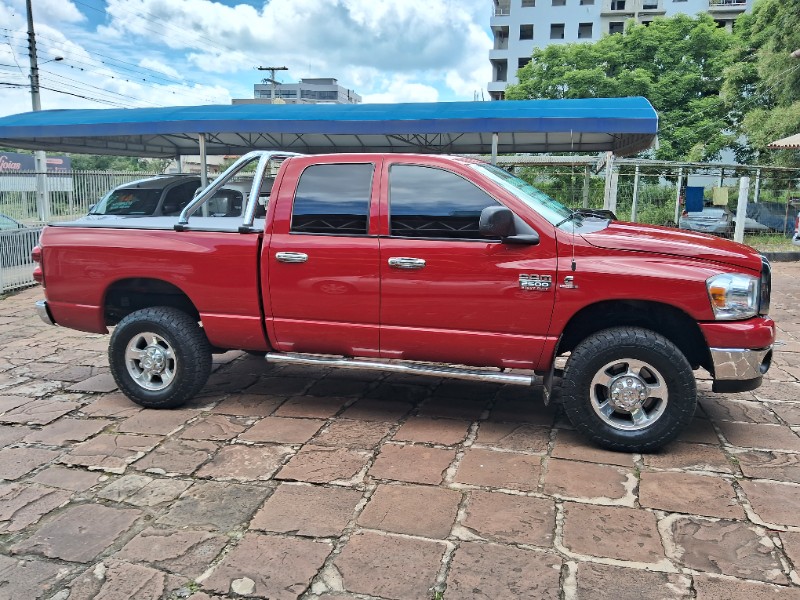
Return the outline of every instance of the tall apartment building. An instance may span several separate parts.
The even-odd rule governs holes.
[[[655,17],[681,14],[694,15],[704,12],[709,13],[721,27],[731,28],[738,15],[751,9],[753,0],[493,0],[493,14],[490,23],[495,42],[489,56],[493,73],[488,89],[492,101],[503,99],[506,85],[517,82],[516,71],[529,62],[533,49],[557,43],[598,41],[603,35],[623,32],[626,21],[632,18],[643,24],[649,24]]]
[[[274,83],[254,84],[254,99],[259,100],[272,100],[273,88],[276,97],[287,103],[320,103],[353,104],[361,103],[362,97],[355,92],[340,85],[335,78],[302,78],[299,83]]]

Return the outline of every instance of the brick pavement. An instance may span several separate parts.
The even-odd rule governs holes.
[[[773,311],[781,342],[765,384],[754,392],[724,396],[709,394],[709,381],[700,382],[700,406],[693,426],[664,452],[648,455],[610,453],[587,445],[572,432],[556,405],[544,408],[540,391],[484,384],[264,364],[262,360],[235,352],[217,357],[210,383],[190,406],[174,411],[142,410],[117,393],[107,370],[106,337],[44,326],[33,313],[32,304],[42,293],[34,288],[0,300],[0,599],[24,600],[286,598],[443,598],[685,599],[800,599],[800,449],[800,263],[775,264]]]

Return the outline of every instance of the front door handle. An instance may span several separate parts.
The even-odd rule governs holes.
[[[277,252],[275,256],[279,262],[288,263],[305,263],[308,259],[308,255],[304,253],[296,252]]]
[[[420,269],[426,267],[426,261],[423,259],[407,257],[390,257],[388,261],[389,266],[402,269]]]

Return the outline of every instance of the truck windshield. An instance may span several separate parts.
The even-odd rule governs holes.
[[[152,215],[155,211],[161,195],[162,189],[134,188],[130,189],[116,189],[104,197],[92,210],[92,214],[111,215]]]
[[[555,226],[567,221],[572,217],[581,219],[570,210],[554,199],[523,180],[496,166],[485,164],[471,164],[473,169],[488,177],[518,198]]]

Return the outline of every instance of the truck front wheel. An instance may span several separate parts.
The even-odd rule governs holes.
[[[139,405],[152,408],[173,408],[181,405],[191,398],[203,387],[211,371],[211,349],[204,332],[193,318],[182,311],[169,307],[155,307],[135,311],[121,320],[112,334],[109,347],[109,361],[112,375],[121,391]]]
[[[576,429],[600,445],[613,450],[636,452],[654,451],[672,440],[691,422],[696,406],[696,386],[691,366],[678,348],[663,336],[647,329],[635,327],[618,327],[597,332],[579,343],[568,359],[563,380],[563,404],[568,417]]]

